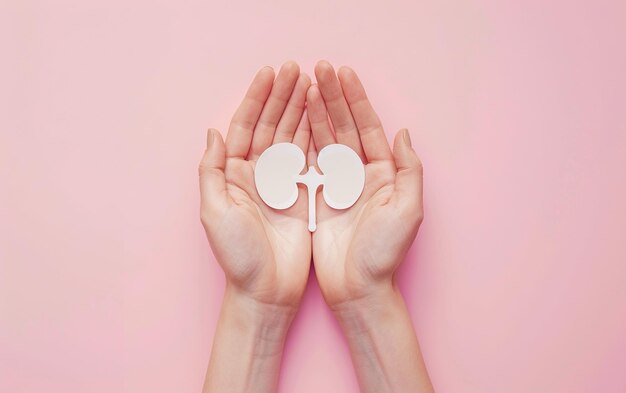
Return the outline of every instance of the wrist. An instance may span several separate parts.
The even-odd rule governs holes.
[[[385,289],[373,292],[366,296],[338,303],[332,307],[347,341],[362,391],[367,392],[425,392],[432,393],[433,391],[412,324],[410,316],[403,299],[397,287],[392,284]]]
[[[347,334],[360,334],[368,331],[372,325],[375,325],[383,319],[388,319],[389,316],[404,308],[404,302],[398,288],[391,282],[379,283],[371,288],[367,293],[360,294],[360,296],[351,297],[329,305],[329,306],[343,329]]]
[[[249,391],[253,386],[255,392],[276,391],[277,379],[286,335],[296,311],[291,307],[262,303],[246,295],[231,285],[227,284],[223,302],[211,352],[211,357],[205,383],[204,392],[222,392],[226,391],[237,392]]]
[[[320,282],[321,289],[326,303],[332,310],[337,312],[355,307],[360,307],[372,302],[376,303],[389,298],[391,294],[398,292],[392,275],[375,278],[369,277],[365,278],[358,274],[351,273],[344,277],[341,283],[329,283],[333,285],[326,285],[326,282]]]
[[[297,311],[297,306],[286,304],[281,304],[267,303],[259,300],[252,297],[230,284],[227,283],[223,300],[222,311],[231,321],[233,328],[244,334],[251,334],[261,341],[265,341],[271,343],[278,343],[284,338]]]
[[[299,307],[306,285],[306,281],[301,277],[287,278],[279,280],[273,277],[259,277],[253,280],[249,280],[242,282],[232,279],[226,274],[225,302],[227,296],[232,296],[236,300],[240,300],[247,305],[256,308],[261,308],[267,311],[295,314]]]

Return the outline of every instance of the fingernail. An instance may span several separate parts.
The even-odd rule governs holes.
[[[209,129],[207,132],[207,148],[210,148],[214,140],[214,133],[212,129]]]
[[[410,134],[407,128],[406,130],[405,128],[404,133],[405,143],[412,147],[412,144]]]

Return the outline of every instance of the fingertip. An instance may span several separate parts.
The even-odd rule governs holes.
[[[224,144],[224,140],[221,133],[218,129],[213,128],[209,128],[209,129],[207,133],[207,148],[212,147],[210,146],[215,146],[216,142],[219,146]]]
[[[354,73],[354,71],[351,67],[344,65],[343,65],[339,67],[338,72],[338,73],[345,74]]]
[[[262,67],[257,73],[259,75],[271,73],[273,74],[274,73],[274,69],[273,67],[269,65],[266,65]]]
[[[299,74],[300,70],[299,64],[292,60],[288,60],[281,66],[281,70],[278,72],[285,72],[291,74]]]
[[[412,146],[410,134],[407,128],[403,128],[397,132],[394,139],[393,154],[395,158],[397,166],[400,168],[415,168],[418,172],[422,173],[422,163]]]
[[[207,131],[206,144],[207,149],[208,149],[212,146],[214,139],[214,132],[217,131],[213,128],[209,128]]]
[[[412,147],[411,141],[410,134],[407,128],[401,128],[397,133],[395,139],[400,143],[408,147]]]
[[[356,73],[351,67],[343,65],[338,69],[337,74],[340,80],[342,79],[346,80],[351,79],[358,78]]]
[[[397,131],[397,132],[394,137],[394,147],[399,147],[403,145],[405,146],[409,146],[411,145],[407,143],[407,139],[408,129],[406,128],[402,128]]]
[[[334,69],[331,63],[326,60],[321,60],[319,61],[318,61],[315,67],[315,75],[318,77],[322,77],[332,73],[334,73]]]
[[[252,83],[253,85],[260,86],[265,86],[266,90],[273,82],[275,77],[275,72],[273,67],[269,66],[264,66],[257,72]]]
[[[332,68],[332,66],[330,62],[328,60],[324,59],[320,59],[316,64],[315,68],[324,67],[328,67]]]
[[[403,129],[404,133],[403,138],[404,136],[404,141],[408,146],[408,147],[412,148],[412,143],[409,131],[407,131],[409,130],[405,128]]]
[[[313,83],[309,88],[307,92],[307,99],[313,101],[319,98],[320,98],[320,93],[319,88],[317,84]]]

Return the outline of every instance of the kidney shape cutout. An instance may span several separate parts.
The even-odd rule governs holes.
[[[296,202],[298,195],[297,183],[302,183],[307,187],[309,207],[309,231],[315,231],[316,227],[315,195],[319,186],[323,185],[323,198],[330,207],[336,209],[346,209],[353,205],[358,199],[363,190],[365,179],[364,167],[358,155],[351,149],[345,145],[335,144],[328,145],[319,152],[317,161],[322,174],[318,173],[314,167],[309,167],[306,173],[301,174],[306,165],[306,159],[301,149],[292,143],[280,143],[271,146],[263,152],[257,161],[255,168],[255,183],[261,199],[269,206],[276,209],[286,209],[290,207]]]

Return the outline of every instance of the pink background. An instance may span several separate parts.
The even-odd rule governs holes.
[[[309,73],[318,58],[353,66],[360,74],[390,135],[406,125],[424,162],[426,217],[419,238],[398,274],[437,392],[486,393],[547,393],[626,392],[626,23],[624,1],[428,1],[393,3],[379,1],[311,2],[279,1],[9,1],[0,7],[1,62],[0,145],[0,392],[200,392],[222,295],[223,275],[212,258],[198,218],[197,166],[209,125],[224,130],[256,69],[294,59]],[[357,392],[357,387],[345,343],[311,276],[300,313],[289,334],[281,378],[281,392]]]

